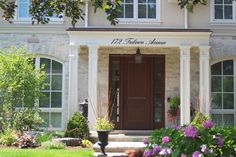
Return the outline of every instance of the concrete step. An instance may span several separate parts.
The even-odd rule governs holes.
[[[107,156],[105,156],[101,153],[96,152],[96,154],[95,152],[93,156],[96,157],[128,157],[128,155],[124,153],[107,153]]]
[[[144,148],[145,146],[143,142],[108,142],[110,143],[106,146],[105,151],[108,152],[116,153],[119,152],[119,153],[121,152],[123,153],[128,150],[135,150]],[[100,152],[100,147],[96,142],[93,146],[93,148],[95,151],[96,152]]]

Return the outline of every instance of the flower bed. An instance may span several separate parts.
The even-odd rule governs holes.
[[[144,153],[144,157],[157,157],[161,156],[184,157],[222,157],[220,156],[229,157],[236,157],[236,128],[223,128],[213,127],[214,123],[209,119],[199,124],[191,124],[187,126],[182,127],[176,126],[172,128],[166,129],[155,130],[152,134],[150,138],[145,143],[147,146]]]

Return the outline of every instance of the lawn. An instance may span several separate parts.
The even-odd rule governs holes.
[[[24,149],[6,148],[0,148],[0,157],[92,157],[94,152],[93,151],[92,149],[72,149],[58,150],[54,150],[36,149]]]

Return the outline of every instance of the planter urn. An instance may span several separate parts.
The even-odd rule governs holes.
[[[110,131],[111,130],[99,130],[97,131],[98,135],[98,144],[100,147],[101,151],[105,157],[106,156],[108,155],[105,153],[105,148],[108,144],[108,138]]]

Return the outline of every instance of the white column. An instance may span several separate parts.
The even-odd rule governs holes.
[[[78,62],[80,47],[77,45],[72,44],[70,45],[69,62],[69,82],[68,99],[68,118],[71,118],[74,112],[78,111]]]
[[[96,121],[97,116],[97,112],[98,94],[98,46],[96,45],[90,45],[88,46],[89,50],[89,63],[88,80],[88,114],[89,126],[90,130],[94,130],[94,125]]]
[[[209,115],[210,113],[210,64],[209,62],[210,56],[209,52],[210,48],[209,46],[200,46],[199,49],[200,49],[199,62],[200,69],[199,76],[199,96],[200,112],[201,112],[205,115]]]
[[[181,126],[190,123],[190,48],[192,47],[188,46],[181,46],[180,49],[180,102],[180,122]]]

